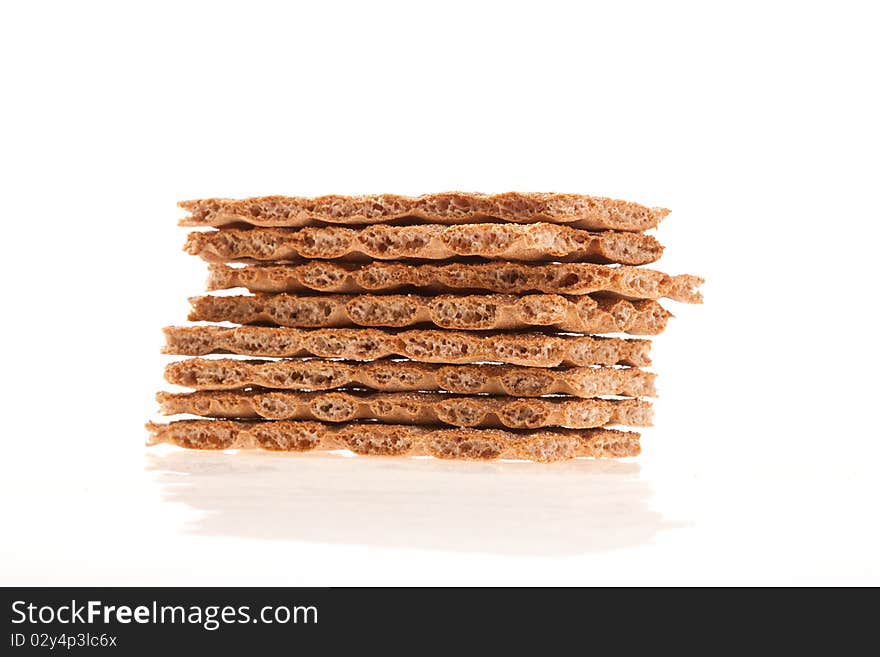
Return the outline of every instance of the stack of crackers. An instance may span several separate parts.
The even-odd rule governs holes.
[[[647,230],[654,229],[669,211],[616,200],[569,194],[512,193],[495,195],[444,193],[413,197],[382,195],[195,200],[179,204],[190,213],[180,224],[203,229],[189,234],[184,250],[209,262],[208,291],[236,291],[192,298],[189,319],[203,324],[167,327],[165,353],[193,357],[167,366],[166,381],[195,391],[157,394],[162,413],[200,416],[147,426],[153,441],[200,449],[257,448],[282,451],[347,450],[366,455],[429,455],[442,458],[559,460],[577,457],[627,457],[640,453],[640,433],[619,427],[643,427],[651,424],[655,375],[642,369],[650,365],[650,340],[627,337],[660,334],[671,316],[659,299],[700,304],[700,278],[689,275],[672,276],[643,266],[658,260],[664,248]]]

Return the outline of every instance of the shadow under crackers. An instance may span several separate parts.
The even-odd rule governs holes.
[[[668,521],[648,506],[653,492],[636,462],[577,460],[547,464],[520,462],[463,462],[413,458],[353,457],[332,453],[291,455],[262,452],[225,453],[177,450],[165,453],[148,452],[146,469],[156,477],[166,501],[181,503],[204,514],[186,529],[199,535],[414,548],[513,555],[571,555],[633,547],[650,541],[659,531],[684,526]]]

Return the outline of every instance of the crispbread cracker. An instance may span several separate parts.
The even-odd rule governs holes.
[[[520,397],[535,397],[553,394],[565,394],[583,398],[593,398],[600,395],[650,396],[654,394],[654,375],[633,369],[575,367],[569,368],[541,368],[499,365],[439,365],[422,363],[387,361],[356,363],[310,359],[288,359],[280,361],[247,361],[232,359],[189,359],[167,365],[165,376],[170,383],[201,390],[226,390],[250,386],[290,390],[325,390],[344,387],[361,387],[384,392],[403,392],[437,390],[461,394],[490,394]]]
[[[656,335],[663,331],[671,314],[653,300],[629,300],[585,295],[570,297],[540,294],[522,296],[504,295],[440,295],[431,297],[414,295],[334,295],[304,297],[285,294],[245,296],[204,296],[191,298],[190,320],[250,324],[268,324],[292,327],[342,327],[346,326],[403,327],[429,323],[442,328],[476,330],[517,329],[539,326],[580,333],[626,333],[636,335]]]
[[[633,399],[619,400],[557,398],[520,398],[477,396],[458,396],[433,393],[355,393],[344,391],[307,393],[301,392],[259,391],[219,391],[184,393],[161,392],[156,395],[164,415],[191,414],[207,417],[240,419],[257,418],[276,420],[317,420],[331,422],[372,419],[388,423],[431,425],[444,424],[462,427],[500,427],[526,429],[557,426],[578,429],[616,425],[637,426],[651,426],[651,402]]]
[[[516,432],[494,429],[446,428],[370,423],[350,423],[337,425],[306,421],[264,421],[180,420],[165,424],[147,423],[151,444],[165,443],[193,449],[258,449],[300,452],[316,450],[347,449],[361,455],[430,455],[438,458],[484,460],[500,459],[523,459],[547,462],[565,460],[577,457],[618,458],[638,455],[640,451],[640,433],[606,429],[574,430],[563,429]]]
[[[500,262],[435,264],[414,264],[391,262],[376,262],[363,265],[325,261],[312,261],[299,264],[232,266],[212,263],[209,268],[208,290],[217,290],[243,287],[254,293],[305,292],[314,291],[336,293],[392,292],[404,288],[419,288],[419,292],[449,292],[482,290],[497,293],[518,294],[535,292],[574,295],[603,292],[630,299],[654,299],[667,298],[686,303],[702,303],[702,297],[697,289],[704,280],[692,275],[672,276],[658,271],[630,266],[611,267],[585,263],[529,264]]]
[[[241,199],[205,199],[179,202],[180,206],[192,214],[179,222],[185,226],[204,226],[219,227],[241,223],[266,227],[297,227],[326,224],[377,224],[401,219],[444,224],[473,223],[492,220],[519,223],[549,222],[566,224],[580,228],[641,231],[653,228],[670,212],[663,208],[651,208],[625,201],[571,194],[535,193],[508,193],[493,195],[474,193],[449,192],[410,197],[390,194],[355,196],[333,195],[313,198],[274,196]]]
[[[189,233],[184,249],[210,262],[251,261],[282,261],[303,258],[352,260],[357,261],[411,259],[433,260],[467,256],[479,256],[492,259],[528,261],[571,261],[639,265],[653,262],[661,256],[663,248],[653,236],[640,233],[612,232],[590,232],[553,224],[488,224],[400,226],[375,225],[364,228],[321,227],[297,229],[258,228],[243,230],[233,228]]]
[[[246,326],[232,328],[213,326],[165,327],[166,344],[162,352],[177,355],[200,356],[216,353],[230,353],[238,355],[268,357],[316,356],[326,358],[367,361],[396,356],[419,362],[461,364],[484,362],[497,362],[536,367],[610,365],[625,365],[641,367],[650,365],[650,340],[530,333],[487,333],[441,330],[418,330],[397,331],[367,328],[341,329],[305,329]]]

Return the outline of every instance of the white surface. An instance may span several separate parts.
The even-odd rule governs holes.
[[[576,3],[390,5],[311,3],[311,7],[174,3],[134,9],[121,3],[5,3],[0,11],[3,220],[3,434],[0,584],[305,584],[880,583],[875,348],[878,223],[878,45],[869,3],[739,3],[725,11],[706,4],[613,3],[615,8],[587,9]],[[205,265],[180,251],[186,230],[176,227],[178,199],[215,195],[423,192],[452,189],[572,191],[630,199],[674,209],[657,234],[667,248],[661,269],[706,275],[705,306],[673,306],[676,317],[653,348],[661,395],[640,459],[621,463],[479,464],[309,456],[209,454],[143,448],[143,423],[154,415],[153,392],[162,386],[161,326],[185,321],[188,296],[202,293]]]

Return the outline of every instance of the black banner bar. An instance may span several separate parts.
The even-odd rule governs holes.
[[[809,633],[811,647],[816,648],[826,636],[839,650],[873,625],[874,607],[837,604],[831,608],[810,603],[816,592],[803,594],[781,591],[518,589],[183,588],[2,588],[4,631],[0,654],[153,654],[194,649],[248,654],[256,648],[269,647],[287,651],[315,650],[317,654],[334,654],[355,644],[373,648],[404,646],[405,637],[419,636],[433,648],[445,646],[456,654],[473,652],[478,645],[550,648],[581,645],[584,650],[596,640],[614,637],[625,648],[647,639],[655,647],[698,648],[708,632],[726,646],[757,647],[750,639],[760,635],[762,648],[789,649]],[[715,651],[708,643],[704,651]]]

